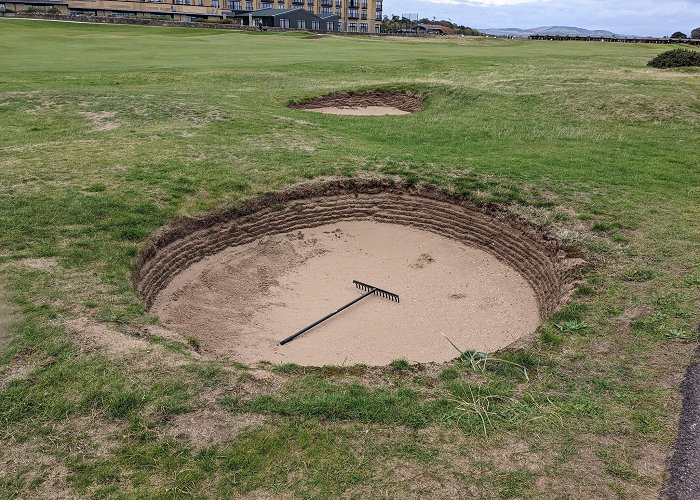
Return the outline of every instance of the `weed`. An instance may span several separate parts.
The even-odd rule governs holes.
[[[493,426],[493,421],[498,415],[494,409],[495,404],[499,401],[505,400],[504,396],[497,394],[493,394],[486,390],[480,385],[475,388],[470,385],[465,385],[461,391],[462,394],[454,397],[450,400],[455,406],[458,423],[462,423],[463,420],[476,417],[479,421],[485,439],[489,438],[489,431]]]
[[[520,356],[511,354],[506,357],[498,357],[492,356],[488,353],[468,351],[462,351],[449,339],[445,337],[446,339],[460,355],[460,359],[464,360],[473,371],[480,372],[486,372],[487,368],[493,365],[505,365],[516,368],[526,381],[529,381],[529,376],[526,367],[515,361],[506,358],[509,357],[518,357]],[[525,354],[523,355],[526,359],[529,356]]]
[[[457,369],[453,367],[448,367],[450,368],[445,368],[440,374],[440,379],[444,381],[451,381],[455,380],[459,378],[459,373]]]
[[[553,326],[557,329],[562,333],[577,333],[587,329],[587,325],[585,322],[576,320],[571,320],[558,323],[553,323]]]
[[[187,336],[186,339],[187,342],[190,347],[197,352],[200,352],[201,346],[200,342],[198,338],[193,336]]]
[[[405,370],[410,368],[411,367],[410,363],[407,359],[403,358],[398,359],[394,360],[390,363],[390,366],[396,370]]]
[[[666,332],[665,336],[669,339],[674,340],[693,340],[697,339],[698,335],[688,330],[681,328],[672,328]]]
[[[543,327],[541,333],[541,339],[543,343],[555,346],[561,346],[564,342],[564,337],[556,332],[552,329],[548,327]]]

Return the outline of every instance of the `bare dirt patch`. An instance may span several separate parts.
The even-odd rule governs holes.
[[[619,331],[627,333],[629,332],[633,321],[654,311],[650,306],[638,306],[627,309],[619,316],[615,320],[615,324]]]
[[[66,321],[66,325],[78,341],[82,345],[89,351],[96,350],[101,350],[112,355],[123,355],[132,353],[135,351],[153,349],[152,345],[144,339],[137,338],[117,331],[104,324],[85,318],[80,318]]]
[[[469,200],[426,186],[407,185],[384,178],[340,179],[307,183],[253,200],[246,205],[179,222],[153,236],[142,254],[135,282],[146,303],[172,328],[197,337],[208,355],[226,354],[251,363],[260,359],[312,365],[362,363],[379,365],[401,357],[420,362],[449,360],[457,354],[443,335],[467,349],[494,351],[535,330],[541,314],[550,314],[573,285],[576,267],[559,243],[542,230],[496,207],[475,204]],[[359,295],[351,280],[358,279],[390,290],[402,296],[400,305],[374,296],[283,348],[275,345],[280,339]]]
[[[221,446],[235,439],[238,434],[246,429],[264,423],[264,417],[257,414],[234,414],[221,408],[213,407],[206,407],[192,412],[176,416],[168,432],[174,437],[188,439],[196,449],[212,446]]]
[[[2,290],[0,287],[0,353],[4,352],[11,340],[11,331],[10,329],[13,317],[13,310],[9,304],[4,299]]]
[[[409,92],[377,91],[348,92],[335,93],[289,104],[290,108],[299,109],[328,114],[363,116],[403,115],[422,110],[423,102],[419,96]]]
[[[118,113],[104,110],[100,112],[80,112],[80,114],[88,119],[91,125],[93,131],[109,131],[118,128],[122,123],[114,119]]]
[[[4,443],[0,448],[0,483],[9,484],[20,482],[24,484],[36,484],[37,486],[26,492],[26,496],[21,496],[18,498],[47,499],[77,499],[78,497],[71,493],[69,484],[66,479],[68,475],[67,467],[52,456],[42,451],[39,441],[20,443]],[[16,498],[11,496],[7,498]]]

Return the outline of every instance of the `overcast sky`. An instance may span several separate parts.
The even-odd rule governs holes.
[[[420,17],[450,19],[454,22],[477,28],[528,28],[550,25],[574,26],[591,29],[606,29],[620,34],[665,36],[679,30],[687,34],[694,28],[700,27],[700,0],[384,0],[384,14],[418,13]]]

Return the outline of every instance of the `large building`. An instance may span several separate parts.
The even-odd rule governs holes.
[[[195,21],[230,18],[236,23],[247,24],[251,22],[284,27],[325,31],[321,26],[333,26],[335,30],[362,33],[381,33],[382,0],[123,0],[0,0],[0,10],[25,11],[49,11],[77,15],[109,16],[120,17],[144,17],[183,21]],[[269,11],[279,9],[290,13],[286,18]],[[312,17],[293,13],[300,9],[307,11]],[[263,17],[274,19],[273,24],[261,21]],[[333,17],[336,22],[329,22]],[[300,17],[306,18],[302,23]],[[260,11],[260,15],[256,15],[256,11]]]

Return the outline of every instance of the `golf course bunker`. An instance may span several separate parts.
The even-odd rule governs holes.
[[[477,205],[467,199],[426,186],[404,184],[381,178],[337,179],[302,184],[251,200],[245,205],[174,223],[155,234],[144,247],[134,279],[141,296],[165,327],[197,339],[203,355],[224,356],[247,363],[265,361],[315,366],[356,364],[385,365],[400,358],[423,363],[448,361],[459,355],[448,339],[464,350],[495,352],[534,332],[543,317],[554,310],[571,289],[578,259],[570,259],[560,245],[543,231],[495,207]],[[353,284],[353,279],[400,296],[400,302],[378,294],[368,296],[283,346],[278,342],[367,292]]]
[[[405,115],[422,109],[422,100],[417,95],[407,92],[381,91],[374,90],[349,93],[335,93],[298,102],[291,102],[288,107],[327,114],[343,115],[366,116]]]

